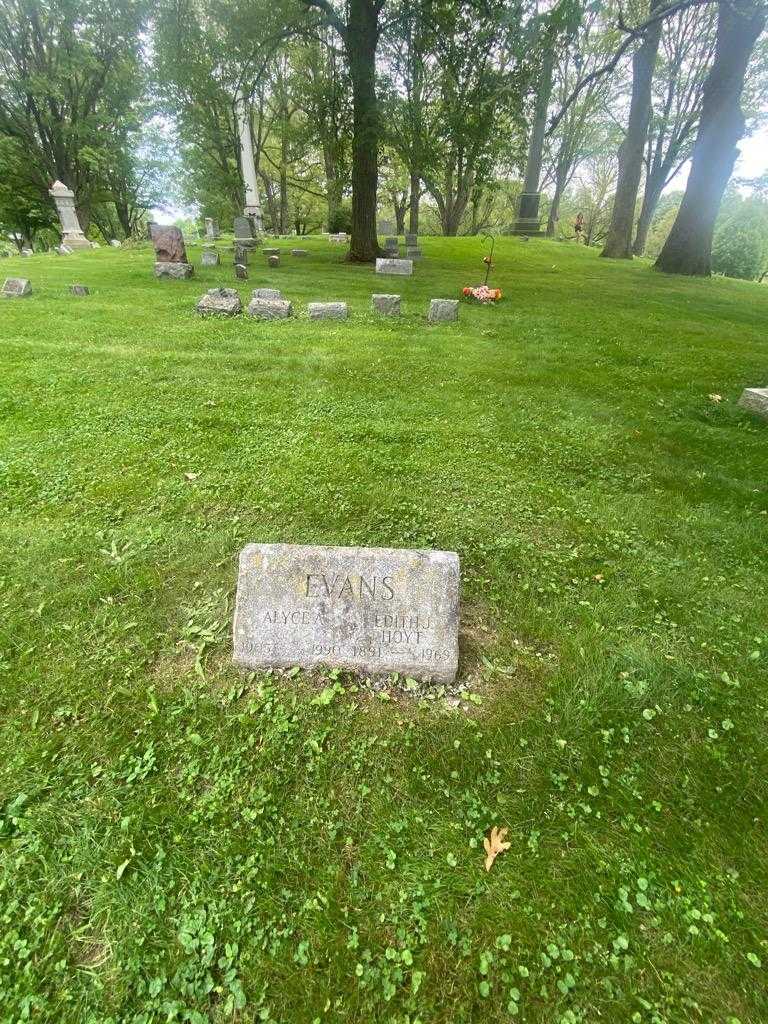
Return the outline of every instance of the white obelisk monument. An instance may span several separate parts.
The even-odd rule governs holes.
[[[263,232],[263,222],[254,157],[249,110],[244,98],[241,94],[237,100],[241,153],[241,162],[245,187],[245,198],[244,215],[252,220],[255,236],[261,236]]]
[[[62,230],[62,244],[74,249],[79,248],[91,248],[91,244],[87,239],[80,225],[75,207],[75,197],[73,191],[60,181],[56,181],[49,191],[49,195],[54,199]]]

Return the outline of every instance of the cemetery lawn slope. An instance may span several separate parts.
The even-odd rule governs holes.
[[[505,292],[499,307],[461,306],[458,324],[427,325],[426,305],[483,279],[479,240],[426,238],[413,278],[377,277],[371,268],[344,264],[340,249],[310,238],[308,255],[269,269],[253,255],[247,282],[235,281],[228,255],[221,267],[197,268],[193,281],[154,280],[148,247],[2,260],[3,275],[29,277],[33,295],[0,301],[0,1020],[90,1024],[209,1022],[461,1024],[478,1021],[764,1024],[768,1017],[768,845],[766,838],[768,607],[766,569],[768,426],[735,406],[744,386],[768,386],[768,290],[753,284],[662,277],[642,262],[616,264],[575,246],[501,238],[491,281]],[[461,705],[360,686],[344,675],[242,674],[231,667],[231,622],[238,552],[248,541],[435,548],[459,552],[462,574]],[[207,287],[280,287],[300,314],[291,321],[199,320],[193,305]],[[349,322],[309,322],[307,301],[348,300]],[[482,840],[492,826],[506,827],[511,845],[486,873]],[[400,292],[404,316],[380,320],[370,312],[371,292]],[[89,297],[68,295],[71,282],[89,285]]]

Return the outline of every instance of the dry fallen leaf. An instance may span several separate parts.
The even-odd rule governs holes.
[[[500,829],[494,826],[491,830],[490,837],[484,838],[484,848],[486,852],[485,867],[486,872],[490,870],[496,857],[501,853],[510,848],[511,843],[503,841],[508,831],[507,827]]]
[[[194,481],[199,477],[199,473],[188,472],[184,472],[184,476],[187,481]]]

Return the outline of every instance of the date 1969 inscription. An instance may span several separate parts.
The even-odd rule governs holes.
[[[251,544],[241,552],[234,626],[234,662],[251,668],[332,665],[372,674],[395,672],[432,680],[451,681],[455,676],[458,661],[459,557],[451,552],[398,549],[327,547]]]

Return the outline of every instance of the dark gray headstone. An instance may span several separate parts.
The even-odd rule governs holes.
[[[459,557],[453,552],[421,550],[250,544],[241,551],[233,634],[234,662],[250,669],[334,666],[374,675],[396,672],[406,676],[447,683],[453,682],[458,667]]]
[[[242,240],[249,242],[253,242],[253,229],[251,219],[245,216],[238,216],[234,218],[234,235],[236,240]]]
[[[247,268],[243,263],[239,263],[234,266],[236,279],[243,280],[247,280],[248,274]]]
[[[82,284],[72,284],[69,288],[69,292],[74,296],[88,296],[90,292],[88,287]]]

